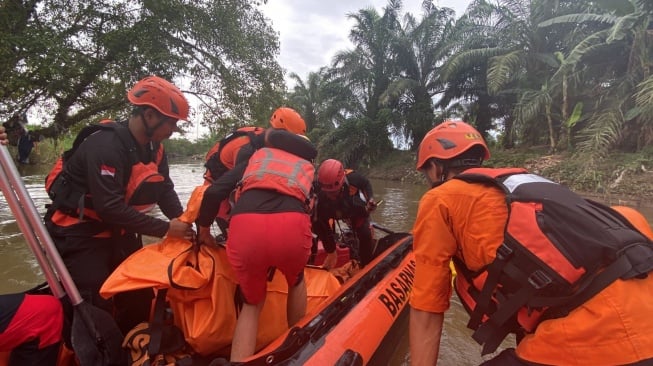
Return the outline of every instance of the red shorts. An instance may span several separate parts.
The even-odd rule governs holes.
[[[53,296],[45,295],[31,295],[27,294],[4,332],[0,333],[0,351],[10,351],[22,344],[35,339],[39,339],[38,348],[41,349],[61,341],[62,336],[63,318],[63,313],[62,306],[59,300]]]
[[[307,262],[312,244],[312,236],[309,215],[297,212],[265,213],[264,214],[252,213],[237,214],[231,218],[227,243],[227,257],[234,270],[247,304],[257,304],[264,300],[267,286],[267,272],[270,267],[274,266],[284,274],[290,288],[295,285]]]

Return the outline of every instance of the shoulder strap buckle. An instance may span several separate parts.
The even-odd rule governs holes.
[[[537,270],[531,274],[528,278],[528,282],[537,290],[539,290],[546,287],[550,284],[552,283],[552,279],[546,274],[542,271],[541,270]]]
[[[504,261],[509,259],[513,254],[513,250],[510,248],[504,243],[502,243],[497,249],[496,255],[496,259]]]

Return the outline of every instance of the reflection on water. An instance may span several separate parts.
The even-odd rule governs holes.
[[[25,290],[45,281],[36,261],[26,245],[6,202],[3,197],[0,201],[0,275],[3,279],[0,283],[0,294]],[[372,180],[376,201],[384,200],[373,214],[373,221],[393,231],[409,231],[416,213],[419,199],[426,189],[423,185],[404,184],[397,182]],[[471,338],[471,331],[466,328],[468,318],[458,299],[454,295],[451,308],[445,315],[445,327],[441,342],[440,365],[476,365],[481,362],[480,347]],[[202,176],[204,169],[200,163],[171,165],[171,175],[182,203],[185,203],[194,187],[202,184]],[[41,214],[45,213],[45,205],[49,202],[43,187],[45,175],[49,166],[28,165],[19,167],[27,188]],[[398,331],[405,333],[394,337],[396,350],[394,356],[387,362],[391,365],[409,365],[407,327],[398,327]],[[650,221],[653,219],[653,207],[639,208]],[[512,339],[503,343],[508,346],[515,343]],[[159,211],[153,211],[154,215],[162,216]],[[619,202],[607,202],[612,205]]]

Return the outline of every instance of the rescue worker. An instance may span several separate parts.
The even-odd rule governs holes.
[[[340,161],[333,159],[328,159],[320,164],[318,171],[317,186],[318,197],[312,230],[322,242],[327,253],[323,266],[328,269],[333,268],[337,261],[336,245],[332,224],[333,220],[345,220],[354,232],[358,240],[358,248],[354,248],[354,256],[358,256],[362,268],[373,259],[374,242],[370,219],[370,214],[376,207],[371,183],[364,175],[352,170],[345,170],[343,165]]]
[[[415,275],[410,301],[409,333],[411,361],[412,365],[433,365],[437,362],[443,323],[443,314],[449,308],[452,291],[450,259],[458,260],[470,271],[482,271],[498,258],[498,249],[504,241],[504,231],[508,217],[506,194],[495,186],[471,182],[453,178],[462,172],[480,165],[490,157],[490,152],[479,132],[465,122],[447,121],[432,129],[422,140],[417,157],[417,169],[422,172],[433,187],[421,199],[413,229],[415,262]],[[653,275],[642,279],[616,280],[581,305],[569,311],[567,315],[542,321],[534,330],[519,339],[516,347],[505,350],[484,365],[653,365],[653,319],[649,316],[653,311]],[[462,277],[459,269],[457,278]],[[505,260],[505,252],[500,259]]]
[[[169,175],[167,158],[161,143],[179,129],[175,123],[188,117],[189,105],[181,91],[171,83],[157,76],[148,76],[135,84],[126,97],[134,108],[127,122],[108,123],[114,128],[103,128],[88,136],[64,163],[52,186],[54,200],[45,217],[46,226],[74,282],[85,300],[114,314],[118,325],[124,334],[139,323],[148,320],[153,292],[149,289],[123,293],[110,300],[103,299],[98,292],[104,281],[124,259],[142,247],[142,235],[157,237],[172,236],[190,239],[194,234],[189,225],[176,219],[184,212]],[[149,216],[145,211],[157,204],[169,221]]]
[[[231,213],[230,229],[226,247],[228,259],[234,271],[242,292],[244,303],[238,318],[232,342],[231,361],[241,361],[255,352],[259,315],[265,301],[268,271],[278,269],[284,274],[289,288],[287,304],[287,320],[289,328],[305,315],[307,299],[303,270],[309,255],[312,242],[309,211],[312,205],[312,187],[314,176],[312,161],[317,155],[315,147],[302,136],[305,131],[305,125],[298,113],[295,117],[299,130],[290,127],[287,120],[282,124],[277,124],[273,113],[270,129],[257,137],[253,144],[246,145],[240,150],[235,167],[215,181],[205,192],[198,217],[200,243],[215,244],[209,227],[217,212],[219,204],[237,188],[236,201]],[[291,129],[302,134],[291,133]]]
[[[63,317],[63,311],[60,301],[52,295],[34,295],[22,293],[0,295],[0,352],[10,352],[8,366],[56,366],[62,337]],[[0,133],[0,143],[4,144],[4,139]]]
[[[213,146],[206,155],[206,170],[204,174],[205,184],[210,184],[235,167],[237,161],[245,161],[257,149],[263,146],[265,127],[244,126],[231,133]],[[301,135],[306,135],[306,125],[304,120],[294,109],[287,107],[279,107],[272,113],[269,123],[270,128],[284,130]],[[226,240],[228,233],[228,226],[232,203],[227,196],[219,205],[215,220],[221,232],[220,240]],[[244,158],[238,160],[242,149]]]
[[[25,129],[21,134],[18,140],[17,150],[18,152],[17,159],[20,164],[29,164],[30,162],[29,157],[33,149],[38,145],[39,139],[31,132]]]

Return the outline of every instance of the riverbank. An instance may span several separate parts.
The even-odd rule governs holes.
[[[565,185],[587,197],[614,204],[620,204],[636,207],[653,207],[653,147],[638,153],[612,153],[604,159],[568,154],[548,155],[545,148],[532,148],[525,150],[493,150],[491,159],[483,165],[491,167],[523,167],[534,173],[539,174]],[[415,170],[415,153],[407,151],[394,151],[385,155],[384,160],[370,167],[361,167],[359,170],[370,178],[399,181],[411,184],[425,184],[423,176]],[[30,163],[51,166],[62,148],[44,143],[30,155]],[[171,152],[169,158],[173,160],[182,160],[203,161],[204,154],[192,157],[182,153]],[[15,156],[15,147],[9,146],[10,152]]]
[[[534,173],[538,174],[565,185],[587,197],[595,197],[599,200],[636,207],[653,207],[653,156],[646,152],[634,154],[622,153],[613,153],[605,159],[567,154],[548,155],[543,151],[533,149],[522,151],[514,150],[494,151],[492,157],[484,165],[490,167],[523,167]],[[361,168],[360,171],[371,178],[402,181],[411,184],[426,184],[423,176],[415,170],[415,153],[405,151],[396,151],[387,155],[385,160],[374,166]]]

